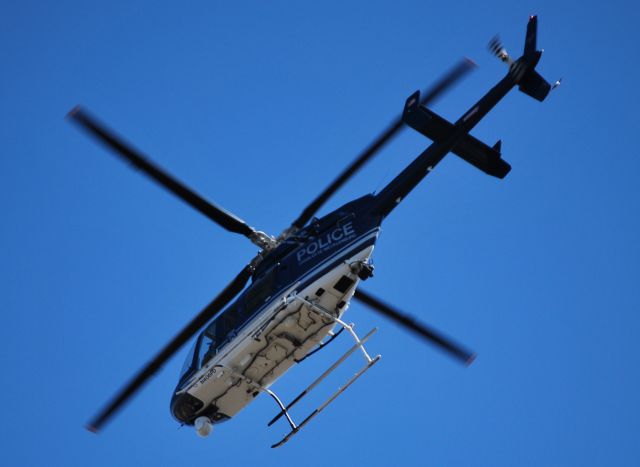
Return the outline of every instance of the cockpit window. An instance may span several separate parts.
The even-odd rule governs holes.
[[[187,355],[180,374],[180,380],[182,380],[192,367],[193,366],[194,354],[196,346],[198,339],[196,339],[196,340],[193,344]]]
[[[217,349],[216,348],[215,341],[208,334],[204,334],[201,339],[199,347],[198,358],[198,368],[202,368],[210,358],[212,358],[215,354]]]
[[[276,285],[276,274],[270,273],[251,286],[251,288],[247,290],[244,301],[245,301],[244,305],[246,312],[251,313],[256,311],[271,295]]]

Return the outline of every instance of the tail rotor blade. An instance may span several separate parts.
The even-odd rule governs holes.
[[[402,127],[403,123],[402,116],[399,116],[391,122],[387,129],[380,134],[332,183],[305,208],[297,219],[293,221],[291,229],[296,230],[302,228],[331,196],[385,145],[393,138]],[[464,59],[431,88],[422,94],[424,96],[420,103],[426,105],[436,98],[475,66],[475,65],[470,59]]]
[[[468,366],[475,360],[476,354],[467,350],[463,347],[449,339],[435,330],[417,321],[411,317],[392,308],[392,307],[358,288],[353,297],[375,311],[380,313],[439,347]]]
[[[242,220],[224,209],[211,203],[151,162],[143,155],[106,127],[79,106],[69,112],[68,117],[97,139],[114,151],[116,155],[128,162],[192,207],[227,230],[233,232],[241,234],[249,238],[255,237],[256,231]]]
[[[88,424],[87,429],[92,432],[97,433],[104,425],[153,375],[167,361],[215,315],[219,311],[227,305],[237,294],[241,292],[251,276],[252,268],[247,265],[220,294],[215,298],[172,339],[161,351],[138,372]]]

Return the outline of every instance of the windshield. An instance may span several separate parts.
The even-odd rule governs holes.
[[[180,378],[181,382],[194,371],[201,369],[207,362],[217,354],[220,349],[237,335],[237,331],[245,322],[250,317],[242,315],[242,308],[240,302],[236,302],[210,322],[202,334],[198,336],[187,355],[181,371]],[[254,306],[258,306],[265,301],[265,295],[271,290],[264,288],[257,293],[254,292],[249,298]]]

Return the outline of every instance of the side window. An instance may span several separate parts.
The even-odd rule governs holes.
[[[193,363],[194,356],[197,340],[195,341],[191,347],[185,359],[185,361],[182,368],[180,376],[180,379],[184,378],[187,373],[191,370]]]
[[[215,344],[213,339],[206,334],[202,336],[201,342],[199,348],[198,359],[198,363],[199,369],[203,367],[209,359],[215,355]]]
[[[274,291],[273,289],[276,285],[276,276],[275,271],[268,272],[262,279],[260,279],[257,283],[253,284],[250,290],[249,289],[245,296],[245,309],[247,314],[253,313],[258,308],[269,298]]]

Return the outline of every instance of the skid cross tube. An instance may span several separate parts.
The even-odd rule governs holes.
[[[285,299],[285,303],[299,302],[312,311],[319,315],[330,319],[336,323],[341,325],[343,329],[347,329],[356,343],[350,348],[335,362],[285,407],[279,399],[270,390],[269,392],[280,407],[280,411],[268,424],[269,427],[284,415],[288,421],[291,427],[291,431],[279,442],[271,446],[273,448],[279,447],[285,443],[303,427],[322,411],[381,358],[380,354],[372,359],[364,347],[364,343],[378,330],[374,328],[361,339],[358,337],[353,328],[353,324],[348,324],[329,311],[306,299],[299,296],[294,292]],[[289,414],[288,410],[296,404],[358,349],[362,350],[366,363],[364,366],[317,408],[310,413],[299,425],[296,425]]]
[[[267,424],[270,426],[278,420],[282,415],[286,415],[288,410],[291,408],[313,389],[332,372],[343,362],[350,356],[376,332],[378,328],[374,328],[366,335],[363,338],[360,342],[354,345],[342,356],[337,360],[311,384],[305,389],[284,408]]]
[[[366,360],[370,363],[373,359],[368,354],[364,348],[361,341],[353,329],[353,324],[348,324],[327,310],[308,300],[297,295],[293,295],[291,300],[300,302],[316,313],[332,320],[339,324],[350,333],[363,353]]]

